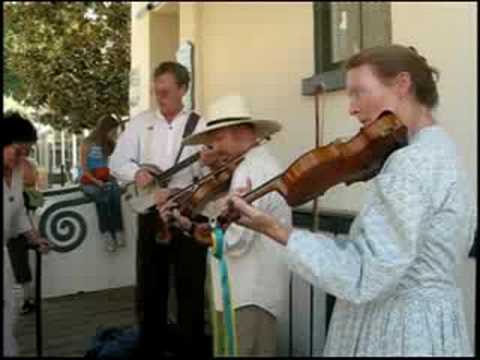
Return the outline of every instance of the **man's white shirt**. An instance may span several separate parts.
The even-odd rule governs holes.
[[[224,256],[226,257],[229,273],[233,307],[237,309],[243,306],[256,305],[268,311],[277,317],[286,311],[288,300],[289,270],[287,265],[285,248],[264,235],[236,224],[231,224],[225,233],[224,242]],[[253,148],[247,153],[245,159],[236,169],[232,177],[230,191],[247,185],[247,177],[251,180],[253,189],[280,174],[281,169],[277,161],[270,153],[264,145]],[[274,191],[254,201],[252,205],[272,215],[287,227],[292,227],[292,217],[290,208],[282,196]],[[215,308],[218,312],[223,310],[222,294],[219,276],[218,260],[210,255],[209,260],[211,269]]]
[[[159,111],[147,110],[136,116],[128,123],[124,132],[120,135],[114,151],[109,160],[109,166],[114,177],[122,184],[133,181],[136,171],[140,168],[139,164],[153,164],[165,171],[174,165],[178,153],[180,149],[184,130],[191,111],[181,110],[169,124]],[[195,176],[201,176],[202,172],[198,163],[179,172],[172,177],[169,187],[182,188],[190,184]],[[179,161],[191,155],[200,150],[201,146],[185,146]],[[193,134],[205,129],[205,121],[200,118]]]

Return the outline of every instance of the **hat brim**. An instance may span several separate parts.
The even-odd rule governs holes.
[[[271,120],[261,120],[248,119],[239,121],[227,123],[222,123],[214,125],[196,134],[191,135],[183,140],[182,144],[186,146],[189,145],[197,145],[204,144],[208,141],[208,136],[215,131],[220,129],[244,124],[250,124],[254,125],[256,134],[258,138],[263,138],[271,135],[281,130],[282,126],[279,122]]]

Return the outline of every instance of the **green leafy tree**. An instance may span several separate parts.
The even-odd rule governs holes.
[[[73,132],[92,127],[101,116],[111,114],[117,118],[128,116],[129,105],[130,33],[130,2],[35,2],[4,2],[4,51],[6,55],[4,67],[4,85],[15,99],[25,105],[46,110],[39,113],[39,121],[50,125],[56,129],[67,129]]]
[[[4,89],[4,94],[7,95],[11,95],[16,92],[20,84],[18,77],[14,74],[10,68],[6,66],[5,65],[3,69]],[[4,63],[9,62],[5,60],[8,58],[8,54],[5,48],[4,55]]]

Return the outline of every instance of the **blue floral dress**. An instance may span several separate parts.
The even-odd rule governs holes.
[[[409,145],[396,151],[388,158],[381,171],[370,183],[371,188],[366,202],[353,223],[346,240],[336,239],[324,234],[295,229],[291,234],[287,247],[290,268],[311,283],[337,297],[324,350],[324,356],[471,356],[472,352],[467,332],[461,292],[455,281],[456,265],[465,259],[475,231],[476,211],[472,202],[473,192],[468,185],[467,177],[460,163],[455,145],[443,129],[435,125],[422,129],[409,140]]]

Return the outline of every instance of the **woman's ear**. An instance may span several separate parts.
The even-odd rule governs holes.
[[[400,98],[404,98],[410,94],[412,89],[412,82],[411,78],[410,73],[406,72],[400,72],[395,78],[393,83],[395,91]]]

